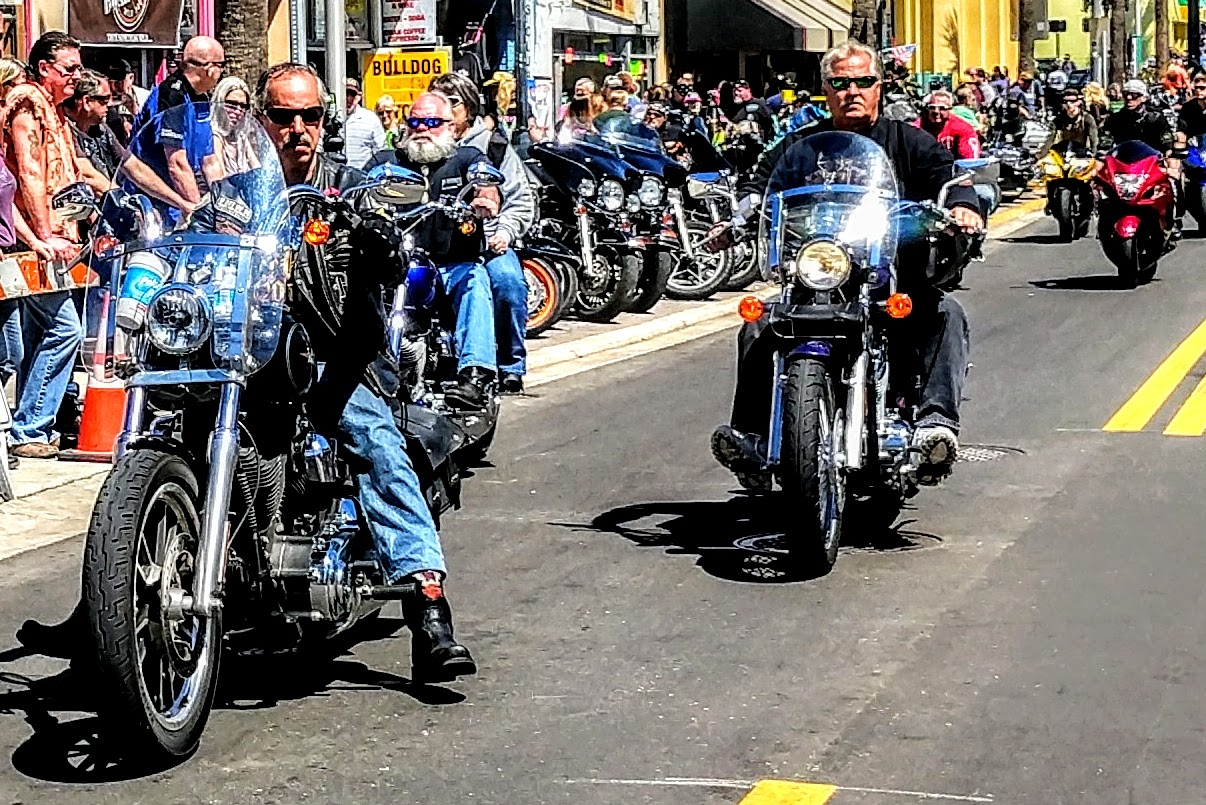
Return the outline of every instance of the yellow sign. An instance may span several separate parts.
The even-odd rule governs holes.
[[[379,49],[365,55],[363,65],[363,105],[372,111],[381,96],[387,94],[393,98],[403,117],[408,114],[410,106],[417,97],[425,92],[434,77],[450,72],[452,59],[450,47],[429,50],[415,51],[392,49]]]
[[[635,22],[636,16],[636,0],[574,0],[578,5],[608,15],[621,18],[630,22]]]

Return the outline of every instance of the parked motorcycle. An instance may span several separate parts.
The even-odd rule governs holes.
[[[114,346],[128,395],[114,466],[104,482],[85,537],[83,604],[95,645],[98,672],[93,676],[106,723],[142,755],[186,756],[195,749],[210,715],[223,646],[301,645],[341,634],[388,602],[414,593],[401,586],[387,586],[357,499],[357,476],[337,444],[314,429],[309,393],[319,373],[311,335],[338,329],[337,279],[296,260],[298,248],[329,244],[371,225],[353,203],[368,194],[377,210],[406,206],[412,222],[427,214],[452,214],[469,225],[464,202],[419,204],[428,191],[422,175],[399,169],[335,199],[309,187],[285,188],[274,145],[255,123],[242,136],[254,169],[214,183],[210,202],[172,231],[139,172],[122,167],[102,206],[94,250],[118,292],[114,313],[119,330]],[[385,296],[389,349],[402,381],[395,415],[434,517],[459,503],[458,437],[464,437],[424,379],[429,365],[443,356],[427,350],[441,340],[438,273],[389,221],[376,219],[374,232],[395,233],[397,286]],[[58,213],[77,221],[95,209],[64,195],[54,200]],[[484,164],[471,186],[501,183],[501,174]],[[158,118],[142,134],[153,137]]]
[[[1120,280],[1128,287],[1148,282],[1154,277],[1160,257],[1173,249],[1175,205],[1171,181],[1163,166],[1161,154],[1141,141],[1127,141],[1117,145],[1105,156],[1103,164],[1094,179],[1098,213],[1098,236],[1106,256],[1117,268]]]
[[[950,215],[937,204],[902,201],[892,165],[884,151],[870,139],[846,132],[826,132],[807,138],[816,159],[800,173],[810,177],[806,185],[771,195],[766,202],[769,219],[765,233],[769,274],[783,282],[782,302],[772,308],[765,325],[777,341],[774,372],[768,373],[771,414],[766,468],[777,478],[791,507],[786,538],[788,555],[809,572],[826,573],[836,560],[847,502],[860,497],[879,513],[893,515],[917,490],[918,454],[910,448],[922,373],[918,362],[891,348],[887,331],[911,313],[913,300],[896,290],[896,251],[904,223],[921,233],[958,231]],[[753,322],[764,314],[763,304],[749,296],[740,305],[743,318]],[[968,181],[966,174],[950,182]]]
[[[1032,154],[1020,144],[1005,136],[994,141],[985,151],[985,155],[996,159],[999,165],[999,187],[1002,195],[1014,200],[1024,194],[1038,174],[1037,164]]]
[[[579,317],[591,321],[608,322],[627,309],[642,273],[644,256],[641,245],[623,232],[621,211],[640,211],[639,191],[641,180],[640,173],[617,154],[614,147],[598,141],[597,135],[586,135],[563,142],[544,142],[531,145],[529,167],[540,182],[539,193],[540,216],[532,234],[563,244],[580,256],[579,287],[575,308]]]
[[[1047,202],[1045,212],[1056,219],[1059,227],[1059,237],[1065,243],[1087,236],[1094,209],[1094,198],[1091,181],[1098,166],[1096,159],[1081,146],[1069,140],[1055,145],[1043,159],[1041,165],[1046,182]]]
[[[578,292],[578,270],[581,264],[580,258],[560,243],[540,236],[525,236],[515,247],[523,270],[528,291],[528,307],[527,336],[535,336],[541,334],[561,320],[572,307]]]

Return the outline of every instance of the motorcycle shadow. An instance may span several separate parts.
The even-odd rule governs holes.
[[[0,696],[0,714],[20,714],[34,733],[12,753],[12,768],[30,778],[50,783],[85,785],[131,781],[171,770],[190,758],[153,759],[140,752],[123,751],[123,741],[117,740],[98,713],[93,670],[82,660],[73,660],[65,671],[39,678],[0,670],[0,684],[10,689]],[[392,638],[405,626],[401,620],[381,617],[356,628],[327,651],[308,650],[299,662],[299,653],[250,655],[225,652],[214,707],[215,711],[249,711],[269,709],[284,703],[348,692],[385,690],[402,693],[425,705],[443,705],[463,702],[466,696],[448,688],[422,684],[391,673],[376,670],[347,655],[355,643]],[[15,648],[0,654],[0,665],[33,655],[27,648]],[[71,717],[79,713],[93,714],[82,718]]]
[[[787,507],[769,503],[765,496],[740,494],[726,501],[659,502],[633,504],[613,509],[596,516],[587,527],[591,530],[619,535],[643,547],[663,547],[669,555],[697,554],[699,568],[721,580],[763,584],[780,584],[810,581],[818,577],[817,573],[802,569],[790,560],[785,549],[787,539],[780,513],[787,511]],[[842,537],[842,552],[866,551],[879,552],[920,549],[942,539],[934,535],[908,530],[910,519],[887,524],[860,505],[850,511]]]
[[[1105,274],[1078,276],[1029,281],[1029,285],[1035,288],[1046,290],[1108,291],[1133,291],[1133,287],[1126,284],[1118,274]],[[1155,283],[1159,278],[1151,280]]]

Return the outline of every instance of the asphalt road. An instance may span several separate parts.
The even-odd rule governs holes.
[[[328,664],[269,661],[225,666],[223,699],[197,756],[167,772],[111,763],[94,738],[87,680],[64,672],[65,662],[7,651],[0,660],[0,803],[575,803],[908,803],[924,794],[949,796],[934,801],[1021,803],[1191,803],[1206,786],[1205,603],[1201,439],[1162,435],[1205,371],[1195,342],[1162,377],[1170,398],[1149,383],[1126,433],[1102,428],[1206,314],[1205,243],[1189,241],[1166,259],[1153,285],[1129,292],[1115,289],[1095,241],[1053,245],[1043,222],[993,250],[967,277],[975,359],[965,407],[964,444],[1005,447],[996,460],[963,463],[945,486],[923,492],[891,533],[870,535],[845,548],[833,574],[810,582],[787,577],[776,561],[734,545],[768,530],[768,518],[708,456],[707,435],[726,416],[732,381],[733,336],[727,333],[555,383],[508,405],[493,462],[467,483],[467,506],[445,522],[458,629],[479,660],[479,677],[438,689],[410,685],[407,634],[397,621],[385,620],[381,636]],[[27,616],[53,622],[66,614],[75,598],[80,543],[76,540],[0,563],[0,649]],[[833,783],[839,791],[765,784],[747,797],[749,785],[765,779]],[[1206,418],[1203,394],[1187,403],[1180,427]]]

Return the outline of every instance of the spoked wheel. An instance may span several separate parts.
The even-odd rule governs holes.
[[[724,284],[730,274],[732,249],[711,252],[696,245],[693,258],[682,255],[672,270],[667,284],[666,295],[673,299],[696,301],[706,299],[718,291]],[[686,236],[694,244],[698,244],[707,238],[711,226],[704,221],[693,220],[688,222]]]
[[[102,697],[106,724],[143,751],[166,756],[186,756],[196,748],[209,716],[216,687],[222,632],[220,617],[201,617],[183,612],[181,599],[194,597],[199,545],[198,483],[190,467],[176,455],[153,450],[135,450],[123,456],[105,481],[88,528],[84,566],[84,600],[95,640],[106,695]]]
[[[721,287],[723,291],[738,291],[743,290],[761,276],[761,270],[756,242],[752,240],[735,245],[729,252],[730,273]]]
[[[794,510],[798,506],[799,516],[787,517],[789,555],[804,572],[817,576],[829,573],[837,558],[846,498],[845,479],[837,460],[844,437],[845,420],[835,401],[833,383],[826,366],[817,360],[797,360],[789,366],[784,388],[784,412],[783,445],[780,468],[780,481]]]
[[[522,266],[527,288],[527,307],[528,311],[527,332],[529,336],[540,334],[557,322],[562,305],[562,288],[559,277],[552,267],[542,260],[531,258],[522,261]]]
[[[585,320],[599,322],[609,322],[627,308],[641,274],[642,266],[638,256],[630,254],[621,256],[595,253],[593,266],[584,268],[580,276],[577,308],[579,317]]]

